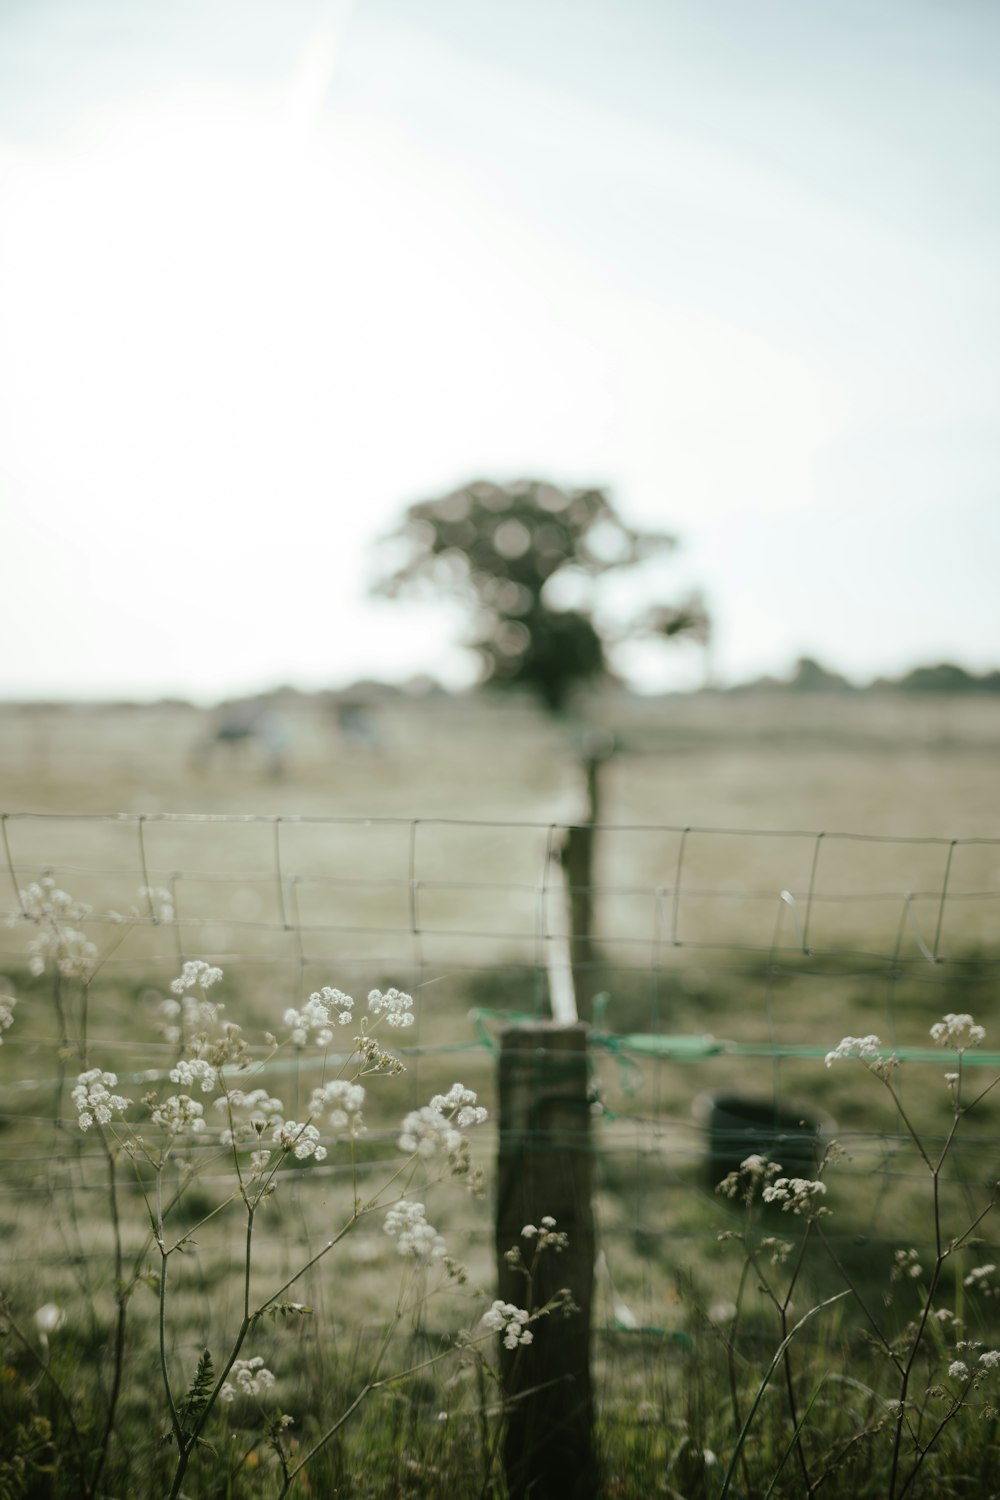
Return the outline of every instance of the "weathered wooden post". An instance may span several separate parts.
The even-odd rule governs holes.
[[[498,1195],[496,1237],[500,1299],[524,1307],[527,1291],[525,1279],[504,1257],[516,1245],[530,1264],[533,1244],[521,1237],[522,1229],[549,1214],[570,1239],[566,1251],[540,1253],[531,1292],[532,1305],[539,1307],[563,1287],[570,1290],[577,1312],[543,1318],[532,1325],[533,1343],[500,1354],[508,1418],[504,1458],[510,1500],[590,1500],[599,1493],[593,1442],[593,1404],[590,1370],[590,1333],[594,1256],[591,1186],[592,1171],[586,1025],[561,1021],[540,1021],[508,1027],[501,1037]]]
[[[601,769],[615,751],[615,737],[608,731],[590,731],[584,738],[582,749],[585,797],[585,810],[581,823],[567,827],[562,852],[562,860],[567,886],[570,935],[570,955],[579,1014],[589,1020],[592,1016],[593,997],[601,987],[596,970],[597,948],[593,938],[594,922],[594,858],[597,830],[601,812]]]

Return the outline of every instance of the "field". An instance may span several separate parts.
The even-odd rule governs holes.
[[[553,853],[585,811],[581,747],[595,730],[613,730],[618,751],[601,766],[592,948],[576,977],[598,1001],[593,1086],[598,1272],[594,1356],[611,1494],[647,1493],[627,1472],[669,1474],[675,1494],[718,1494],[723,1474],[683,1468],[697,1426],[722,1447],[720,1412],[695,1409],[691,1348],[706,1378],[726,1349],[710,1312],[732,1300],[740,1262],[717,1233],[734,1222],[708,1182],[705,1135],[691,1108],[706,1090],[735,1090],[833,1118],[849,1158],[830,1169],[831,1255],[799,1285],[820,1300],[851,1281],[873,1298],[903,1247],[934,1257],[924,1167],[896,1105],[928,1143],[944,1143],[949,1121],[944,1063],[910,1058],[895,1103],[856,1062],[825,1069],[821,1057],[844,1036],[876,1033],[904,1054],[929,1047],[928,1027],[946,1012],[973,1011],[995,1046],[1000,810],[994,796],[1000,705],[988,700],[707,695],[654,702],[614,696],[592,703],[576,727],[555,726],[518,701],[389,698],[372,706],[355,736],[319,700],[286,699],[281,774],[260,742],[205,749],[215,720],[186,706],[0,708],[1,911],[16,918],[19,891],[47,874],[91,911],[79,923],[102,957],[99,976],[85,986],[27,972],[28,924],[0,927],[0,986],[19,1001],[0,1053],[4,1095],[4,1293],[19,1327],[47,1303],[63,1308],[77,1358],[106,1367],[117,1305],[109,1236],[106,1155],[66,1121],[77,1064],[65,1043],[86,1033],[89,1065],[114,1069],[133,1098],[178,1055],[157,1028],[171,979],[194,957],[224,968],[218,994],[262,1061],[284,1010],[325,984],[361,995],[396,984],[414,995],[416,1023],[401,1036],[406,1070],[366,1112],[370,1133],[347,1157],[282,1170],[279,1215],[259,1237],[254,1276],[262,1287],[279,1285],[316,1251],[328,1224],[350,1218],[351,1193],[392,1166],[399,1116],[459,1078],[494,1111],[495,1046],[505,1013],[545,1014],[550,972],[570,939]],[[264,1352],[297,1368],[282,1390],[303,1431],[327,1418],[305,1391],[315,1372],[346,1405],[384,1325],[400,1258],[378,1223],[367,1217],[301,1285],[325,1334],[270,1328]],[[458,1479],[438,1410],[452,1411],[452,1431],[480,1434],[471,1364],[446,1392],[430,1380],[381,1392],[356,1429],[392,1431],[395,1468],[371,1493],[437,1493],[431,1471],[485,1494],[482,1466]],[[242,1234],[237,1204],[200,1230],[177,1275],[168,1357],[189,1373],[217,1325],[239,1325]],[[997,1120],[990,1095],[950,1153],[951,1186],[937,1183],[942,1218],[966,1222],[991,1175]],[[432,1358],[451,1329],[475,1324],[483,1305],[454,1284],[424,1306],[414,1286],[390,1342],[404,1367],[416,1347]],[[493,1279],[492,1203],[441,1187],[432,1221],[491,1298]],[[155,1348],[157,1307],[150,1290],[134,1295],[122,1424],[160,1421],[141,1350]],[[293,1052],[269,1060],[264,1078],[298,1120],[330,1060]],[[195,1172],[175,1225],[187,1233],[229,1189],[218,1148],[191,1144]],[[151,1283],[142,1170],[130,1186],[119,1161],[122,1248]],[[990,1299],[978,1309],[946,1256],[935,1294],[992,1327]],[[278,1461],[265,1442],[228,1493],[264,1493]],[[26,1349],[9,1357],[13,1389],[27,1412],[40,1378]],[[339,1493],[362,1493],[354,1449],[337,1450]],[[491,1181],[496,1140],[493,1122],[474,1131],[473,1153]],[[741,1313],[750,1337],[763,1338],[767,1300],[751,1292]],[[858,1320],[838,1304],[821,1337],[848,1340]],[[992,1255],[988,1225],[963,1254],[962,1272]],[[141,886],[169,893],[170,920],[162,920]],[[801,1493],[790,1465],[773,1493]],[[970,1052],[968,1078],[994,1077]]]

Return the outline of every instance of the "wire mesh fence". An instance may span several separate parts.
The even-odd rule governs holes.
[[[416,1025],[406,1035],[404,1100],[409,1108],[458,1073],[493,1104],[495,1043],[505,1016],[547,1015],[554,956],[585,935],[596,1001],[592,1036],[599,1223],[611,1259],[656,1270],[649,1246],[707,1235],[714,1161],[706,1141],[705,1096],[735,1090],[792,1111],[811,1105],[835,1122],[857,1180],[866,1182],[865,1234],[898,1239],[900,1204],[922,1167],[900,1119],[857,1098],[868,1080],[823,1068],[823,1057],[843,1036],[875,1034],[913,1064],[911,1089],[920,1096],[934,1052],[927,1029],[944,1012],[972,1011],[989,1021],[999,964],[1000,839],[880,838],[856,833],[609,824],[595,830],[591,934],[572,933],[557,865],[569,824],[431,819],[160,815],[3,815],[0,962],[13,993],[25,992],[0,1056],[7,1124],[51,1121],[58,1082],[51,1024],[40,1019],[43,981],[27,973],[21,893],[47,875],[90,910],[78,924],[98,953],[99,972],[91,988],[91,1050],[104,1046],[126,1079],[163,1077],[172,1049],[155,1030],[156,1007],[183,962],[196,957],[225,968],[227,1016],[273,1030],[284,1010],[326,983],[354,993],[393,983],[417,996]],[[59,1133],[41,1151],[36,1134],[7,1153],[0,1192],[22,1198],[50,1191],[31,1174],[61,1149]],[[987,1183],[994,1165],[990,1101],[956,1150],[965,1178]],[[300,1097],[310,1081],[304,1062],[292,1059],[285,1082]],[[489,1216],[476,1212],[468,1233],[486,1245]],[[1000,1056],[969,1052],[965,1066],[1000,1066]],[[341,1169],[313,1168],[316,1184]],[[393,1150],[392,1129],[384,1122],[385,1155]]]

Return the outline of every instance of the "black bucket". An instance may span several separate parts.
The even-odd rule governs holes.
[[[784,1176],[813,1178],[826,1147],[835,1132],[835,1122],[827,1115],[814,1109],[807,1110],[785,1103],[779,1105],[773,1100],[723,1092],[704,1092],[694,1099],[691,1112],[707,1134],[706,1176],[708,1185],[713,1191],[730,1172],[738,1171],[743,1160],[755,1154],[781,1164]]]

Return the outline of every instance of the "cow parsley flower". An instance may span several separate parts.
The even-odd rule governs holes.
[[[920,1261],[919,1253],[915,1247],[907,1249],[899,1249],[894,1252],[894,1264],[890,1279],[894,1281],[904,1278],[919,1280],[924,1275],[924,1269]]]
[[[935,1023],[930,1029],[931,1038],[941,1046],[948,1046],[960,1052],[969,1047],[979,1046],[985,1039],[986,1033],[983,1027],[975,1023],[972,1016],[966,1013],[947,1013],[941,1022]]]
[[[320,1144],[320,1137],[318,1129],[310,1123],[300,1123],[293,1121],[286,1121],[275,1126],[271,1138],[273,1143],[285,1150],[291,1150],[297,1159],[302,1160],[312,1157],[319,1163],[327,1157],[327,1149]]]
[[[161,1102],[150,1099],[152,1121],[172,1137],[185,1134],[195,1134],[205,1130],[204,1111],[203,1105],[184,1094],[170,1096]]]
[[[285,1107],[280,1099],[268,1095],[266,1089],[259,1088],[249,1091],[235,1089],[214,1101],[215,1108],[227,1112],[230,1122],[229,1127],[223,1130],[220,1137],[222,1145],[228,1145],[259,1141],[265,1132],[283,1124]]]
[[[477,1105],[475,1093],[457,1082],[446,1094],[434,1096],[429,1104],[407,1114],[402,1123],[398,1144],[401,1150],[429,1159],[440,1152],[447,1155],[453,1172],[461,1173],[468,1170],[470,1162],[470,1146],[458,1125],[469,1126],[481,1123],[489,1116],[486,1109]]]
[[[556,1231],[556,1219],[550,1216],[543,1216],[540,1222],[540,1227],[530,1224],[524,1226],[521,1231],[521,1237],[530,1240],[536,1240],[535,1249],[537,1253],[548,1248],[559,1253],[568,1246],[569,1238],[566,1233]]]
[[[991,1278],[998,1268],[992,1263],[988,1263],[974,1268],[965,1276],[963,1283],[966,1288],[974,1289],[981,1295],[985,1297],[993,1297],[997,1295],[996,1289],[992,1283]]]
[[[217,1080],[217,1071],[204,1059],[183,1059],[169,1072],[169,1077],[172,1082],[190,1086],[197,1083],[203,1092],[208,1093],[215,1088]]]
[[[987,1369],[994,1369],[1000,1366],[1000,1350],[989,1350],[979,1354],[979,1362]]]
[[[77,1084],[72,1090],[71,1097],[78,1113],[78,1124],[85,1132],[96,1123],[103,1126],[111,1123],[114,1114],[122,1115],[131,1103],[130,1099],[110,1092],[117,1084],[117,1074],[94,1068],[79,1074]]]
[[[528,1325],[531,1320],[531,1315],[527,1310],[519,1308],[512,1304],[497,1299],[481,1319],[481,1325],[484,1330],[500,1334],[505,1348],[511,1351],[520,1345],[530,1345],[533,1341],[533,1335]]]
[[[809,1180],[801,1178],[778,1178],[771,1184],[765,1186],[761,1192],[764,1203],[780,1202],[783,1212],[790,1212],[808,1217],[817,1217],[829,1211],[815,1204],[816,1197],[826,1193],[826,1184],[819,1180]]]
[[[731,1198],[739,1197],[749,1206],[760,1189],[766,1184],[771,1182],[783,1170],[779,1163],[769,1161],[764,1155],[752,1154],[742,1161],[739,1169],[729,1173],[715,1188],[721,1195]]]
[[[446,1245],[439,1233],[426,1220],[425,1206],[421,1203],[402,1200],[387,1211],[383,1227],[385,1232],[397,1239],[397,1247],[400,1254],[423,1264],[445,1257]]]
[[[365,1099],[365,1090],[360,1084],[343,1080],[333,1080],[313,1091],[310,1102],[310,1113],[314,1118],[327,1112],[327,1124],[331,1129],[340,1131],[347,1130],[352,1137],[357,1137],[365,1131],[361,1115]]]
[[[331,1009],[336,1012],[336,1019],[339,1024],[349,1024],[352,1020],[353,998],[328,986],[319,991],[313,993],[300,1009],[292,1007],[285,1011],[283,1021],[290,1029],[290,1039],[295,1046],[305,1047],[310,1041],[319,1046],[329,1046],[334,1034]]]
[[[825,1064],[828,1069],[836,1061],[857,1057],[864,1061],[880,1061],[881,1040],[878,1036],[871,1034],[865,1037],[845,1036],[836,1047],[826,1055]]]
[[[164,1020],[161,1028],[166,1041],[174,1043],[190,1042],[208,1027],[215,1025],[224,1006],[221,1002],[211,1002],[206,997],[206,992],[222,979],[223,969],[200,960],[191,960],[184,963],[180,975],[171,982],[170,989],[179,999],[166,998],[160,1005],[160,1012]]]
[[[172,893],[164,887],[146,886],[139,886],[139,897],[149,902],[149,909],[155,921],[161,924],[168,924],[174,921],[175,914]]]
[[[13,1010],[17,1003],[17,999],[12,996],[6,996],[0,997],[0,1044],[2,1044],[4,1031],[10,1028],[13,1022]]]
[[[950,1377],[956,1380],[964,1380],[968,1379],[969,1373],[968,1367],[963,1361],[957,1360],[951,1363],[949,1367],[948,1373]]]
[[[413,1024],[415,1018],[412,1013],[413,1000],[411,996],[395,988],[391,988],[384,993],[377,989],[371,990],[368,997],[368,1009],[374,1016],[384,1016],[387,1025],[394,1028],[406,1028]]]
[[[430,1108],[453,1120],[460,1130],[485,1122],[488,1117],[488,1112],[486,1108],[477,1104],[477,1096],[475,1092],[467,1089],[460,1083],[455,1082],[446,1095],[433,1096]]]
[[[246,1360],[238,1359],[233,1363],[230,1372],[230,1379],[225,1382],[219,1392],[219,1399],[228,1403],[233,1401],[238,1394],[250,1397],[258,1397],[270,1390],[275,1385],[275,1375],[266,1368],[262,1357],[258,1356]]]

